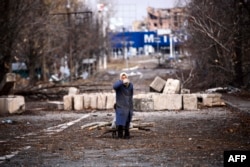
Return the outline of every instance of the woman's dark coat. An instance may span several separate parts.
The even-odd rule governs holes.
[[[133,85],[131,82],[127,88],[123,83],[122,80],[119,80],[114,83],[113,87],[116,92],[116,123],[117,127],[119,125],[126,126],[126,124],[130,123],[132,118],[133,112]]]

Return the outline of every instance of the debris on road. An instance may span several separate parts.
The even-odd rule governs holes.
[[[101,130],[102,132],[100,136],[98,137],[100,137],[108,133],[112,133],[117,131],[117,129],[112,127],[112,121],[108,122],[94,122],[86,124],[82,126],[81,125],[81,129],[96,130]],[[154,127],[155,125],[155,123],[153,122],[137,123],[131,122],[131,123],[130,127],[131,131],[137,131],[139,130],[150,131],[150,128],[148,127]],[[138,121],[138,119],[134,119],[131,121]]]

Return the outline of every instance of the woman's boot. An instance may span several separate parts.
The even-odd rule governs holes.
[[[129,123],[127,123],[124,130],[124,137],[125,139],[129,139],[130,137],[129,127]]]
[[[123,138],[123,126],[119,125],[118,126],[118,138]]]

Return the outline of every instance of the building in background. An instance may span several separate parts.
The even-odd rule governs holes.
[[[177,58],[184,53],[182,48],[183,42],[185,38],[185,8],[180,7],[168,8],[157,8],[149,7],[149,5],[143,4],[124,2],[121,6],[117,1],[113,1],[117,3],[108,3],[105,5],[109,7],[108,14],[109,18],[103,17],[99,20],[109,19],[105,20],[107,33],[109,40],[108,45],[113,56],[116,57],[122,57],[126,58],[130,56],[141,55],[139,54],[148,55],[161,55],[164,59],[173,58],[173,59]],[[139,11],[139,7],[143,7],[145,13],[144,17],[137,17],[137,11]],[[99,8],[104,9],[104,6],[100,6],[103,3],[99,3],[99,6],[97,5],[97,11],[100,16],[101,11],[108,11],[106,10],[98,10]],[[97,0],[95,0],[99,2],[102,2]]]
[[[162,8],[161,9],[149,7],[147,9],[147,16],[145,19],[145,20],[138,21],[134,21],[133,24],[133,31],[139,31],[143,30],[154,31],[161,29],[165,29],[170,30],[174,32],[176,31],[180,31],[184,27],[185,23],[185,8],[175,7],[177,8],[166,8],[168,9]]]
[[[157,9],[150,7],[148,7],[147,10],[148,16],[147,14],[146,22],[146,26],[148,30],[168,29],[169,29],[173,31],[177,31],[179,30],[183,27],[185,20],[185,15],[184,8],[178,8],[180,7],[175,8],[165,9]]]

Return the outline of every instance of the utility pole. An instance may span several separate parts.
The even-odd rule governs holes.
[[[71,26],[70,11],[70,6],[71,8],[70,2],[71,1],[67,0],[66,10],[67,12],[68,28],[68,41],[69,45],[68,43],[69,47],[68,50],[69,58],[70,74],[70,81],[73,81],[73,77],[75,70],[73,66],[73,62],[72,49],[71,35],[71,31],[70,30]]]

